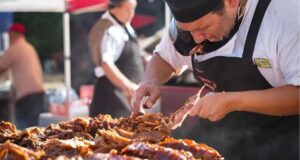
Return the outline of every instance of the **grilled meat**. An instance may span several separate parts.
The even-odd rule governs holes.
[[[85,140],[80,138],[73,138],[75,139],[63,140],[55,139],[51,139],[47,140],[45,147],[45,158],[54,158],[59,156],[62,155],[69,157],[71,157],[79,155],[86,156],[92,153],[91,147],[94,145],[94,142]]]
[[[21,132],[20,137],[21,137],[19,141],[16,143],[19,145],[35,151],[38,150],[43,150],[44,148],[45,143],[45,139],[44,128],[35,127],[31,127],[26,129],[22,131]]]
[[[97,152],[104,153],[108,153],[110,150],[115,149],[119,150],[123,148],[131,143],[131,140],[127,138],[120,136],[116,131],[110,130],[98,130],[98,134],[97,132],[98,137],[96,138],[95,143],[94,150]]]
[[[4,143],[5,141],[10,140],[12,141],[20,137],[18,130],[17,130],[15,125],[14,125],[9,122],[7,122],[1,121],[0,124],[0,143]]]
[[[177,140],[172,138],[168,138],[164,141],[159,143],[160,146],[166,147],[178,150],[182,150],[190,152],[194,155],[195,158],[198,158],[202,160],[220,160],[224,158],[214,149],[210,147],[205,144],[199,144],[194,141],[190,140]]]
[[[177,150],[163,147],[155,144],[151,144],[142,142],[136,142],[129,145],[121,151],[124,154],[130,155],[142,158],[145,158],[158,160],[162,160],[166,159],[171,160],[193,160],[194,158],[192,154],[190,152],[182,151]]]
[[[77,118],[57,124],[52,124],[45,128],[33,127],[20,131],[12,124],[8,122],[0,122],[0,159],[5,159],[40,160],[84,160],[82,159],[95,160],[101,159],[108,160],[129,160],[150,159],[161,160],[159,159],[178,160],[200,159],[203,160],[219,160],[223,158],[218,152],[204,144],[199,144],[190,140],[177,140],[170,137],[170,116],[164,116],[161,114],[143,114],[138,115],[131,115],[131,117],[115,119],[108,115],[100,115],[94,118]]]
[[[87,158],[89,160],[141,160],[141,159],[136,157],[123,155],[117,154],[119,153],[115,150],[111,150],[111,152],[109,153],[96,153],[92,155]]]
[[[5,142],[5,143],[0,146],[0,159],[3,160],[24,160],[39,159],[44,156],[44,152],[42,151],[33,151],[31,150],[20,146],[12,143],[8,141]]]

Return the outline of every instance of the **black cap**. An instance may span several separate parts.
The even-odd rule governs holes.
[[[187,22],[191,22],[196,20],[204,16],[213,10],[221,4],[219,3],[223,3],[222,0],[165,0],[174,16],[177,21],[186,23]]]

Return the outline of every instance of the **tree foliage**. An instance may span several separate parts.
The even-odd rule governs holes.
[[[42,61],[51,57],[52,53],[57,52],[63,50],[63,35],[62,14],[60,13],[16,13],[14,16],[14,22],[21,22],[25,24],[27,30],[26,35],[28,41],[31,42],[38,52],[40,57]]]

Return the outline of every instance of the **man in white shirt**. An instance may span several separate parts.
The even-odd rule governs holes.
[[[133,97],[134,103],[132,107],[134,112],[138,112],[142,97],[149,96],[145,103],[146,107],[150,108],[155,102],[159,96],[159,86],[166,82],[174,74],[179,74],[187,68],[193,69],[194,75],[212,93],[195,102],[193,107],[190,111],[190,116],[196,116],[213,121],[199,124],[199,135],[212,146],[224,153],[224,157],[230,159],[293,159],[298,157],[299,133],[299,123],[298,119],[299,109],[299,95],[300,75],[299,58],[300,26],[298,22],[299,10],[298,0],[292,0],[287,3],[279,0],[253,0],[249,1],[243,0],[192,0],[188,2],[181,0],[166,0],[175,18],[171,23],[169,30],[164,36],[154,52],[155,54],[147,67],[145,78]],[[285,146],[283,155],[281,146]]]

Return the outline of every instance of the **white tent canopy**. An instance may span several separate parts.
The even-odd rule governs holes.
[[[64,41],[63,39],[64,47],[64,58],[65,56],[64,65],[64,74],[65,84],[67,88],[71,88],[71,71],[70,54],[71,56],[70,49],[70,22],[69,13],[65,12],[66,9],[64,0],[1,0],[0,3],[0,11],[5,12],[63,12],[63,34]]]
[[[0,3],[0,12],[64,12],[66,9],[66,4],[64,0],[1,0]]]
[[[64,47],[65,67],[64,72],[65,70],[65,83],[67,87],[71,87],[71,66],[70,57],[71,53],[70,44],[70,18],[69,11],[72,11],[72,13],[78,13],[96,11],[102,10],[106,8],[109,0],[0,0],[0,12],[54,12],[63,13],[63,19]],[[170,18],[170,13],[166,6],[166,24],[169,24]]]
[[[64,47],[64,55],[65,59],[64,62],[65,66],[64,70],[65,80],[65,84],[67,88],[71,88],[71,66],[70,57],[71,53],[70,44],[70,15],[68,11],[76,12],[89,11],[97,11],[105,9],[109,1],[110,0],[0,0],[0,12],[54,12],[63,13],[63,27],[64,41],[63,39]]]

